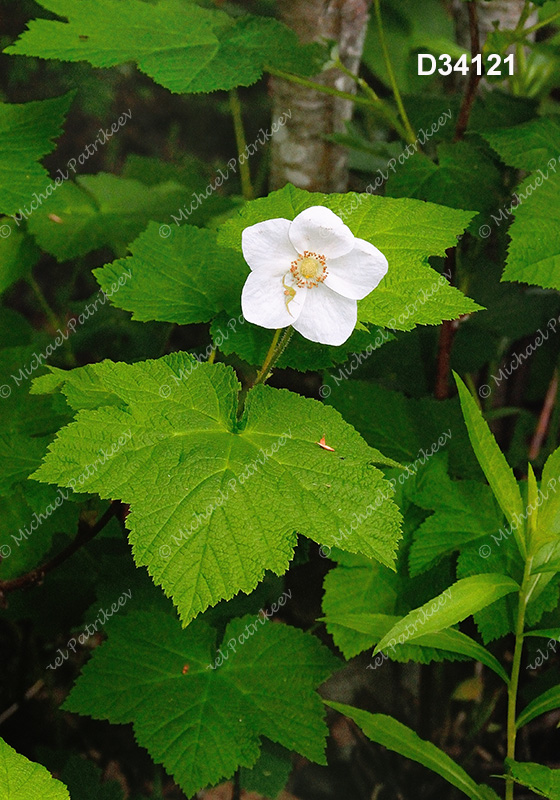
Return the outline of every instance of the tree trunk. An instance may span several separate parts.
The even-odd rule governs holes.
[[[291,109],[291,118],[272,139],[270,189],[279,189],[288,182],[310,191],[345,192],[348,184],[347,156],[344,148],[324,140],[325,135],[344,132],[346,122],[352,118],[353,102],[324,94],[277,78],[273,78],[273,119]],[[280,16],[298,35],[301,40],[307,42],[326,38],[338,42],[341,62],[356,75],[359,67],[367,26],[369,0],[279,0]],[[355,85],[352,79],[332,68],[313,79],[346,92],[354,92]]]

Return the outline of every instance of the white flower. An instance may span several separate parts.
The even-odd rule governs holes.
[[[266,328],[276,329],[291,325],[308,340],[330,345],[341,345],[351,336],[357,322],[357,302],[375,289],[388,270],[388,262],[384,255],[369,242],[355,237],[339,217],[326,207],[314,206],[303,211],[292,221],[281,218],[272,219],[247,227],[242,234],[243,255],[251,270],[243,289],[241,300],[243,315],[248,321]]]

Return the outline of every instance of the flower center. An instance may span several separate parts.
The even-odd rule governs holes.
[[[302,287],[311,288],[324,281],[327,275],[326,261],[325,256],[309,251],[304,251],[304,253],[291,263],[290,270],[298,287]]]

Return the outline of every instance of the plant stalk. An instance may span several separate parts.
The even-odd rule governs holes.
[[[363,97],[347,92],[280,70],[267,66],[266,70],[269,74],[282,79],[322,93],[348,100],[358,105],[364,106],[379,113],[395,130],[404,140],[407,140],[407,132],[389,106],[382,100],[378,98],[374,100],[373,96]],[[352,74],[353,79],[366,91],[361,82],[362,79],[358,79]],[[413,138],[411,144],[415,142],[416,138],[413,133]],[[372,93],[371,87],[368,87]]]
[[[396,80],[386,42],[380,6],[380,0],[374,0],[374,8],[378,31],[380,42],[387,71],[397,106],[406,131],[406,141],[411,144],[415,143],[416,137],[409,121]]]
[[[241,156],[246,154],[247,148],[239,97],[238,93],[236,89],[231,89],[229,93],[230,108],[232,115],[234,127],[236,143],[238,152],[242,193],[245,200],[251,200],[254,196],[247,156],[242,159]]]
[[[271,344],[262,366],[258,373],[253,386],[266,382],[272,368],[286,348],[293,334],[293,329],[290,325],[284,332],[281,339],[280,336],[282,329],[278,329],[275,333]]]
[[[517,730],[516,725],[516,715],[517,697],[523,645],[525,618],[527,605],[533,589],[529,587],[531,580],[531,572],[533,557],[528,557],[525,563],[523,578],[520,590],[515,635],[515,645],[513,661],[510,679],[508,687],[507,732],[507,758],[515,759],[515,747]],[[514,794],[514,783],[511,776],[506,776],[506,800],[513,800]]]

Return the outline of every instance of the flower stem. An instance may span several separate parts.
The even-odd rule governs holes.
[[[286,348],[293,334],[293,329],[290,325],[284,332],[281,339],[280,336],[282,329],[276,330],[272,341],[262,366],[258,373],[253,385],[254,386],[265,382],[267,379],[273,366]]]
[[[406,140],[411,144],[415,143],[416,137],[409,121],[396,80],[386,42],[380,6],[380,0],[374,0],[374,8],[380,42],[387,71],[397,106],[407,135]]]
[[[526,560],[522,583],[519,593],[518,609],[515,633],[515,646],[511,674],[508,689],[507,734],[507,757],[511,759],[515,758],[516,726],[516,712],[517,698],[523,643],[526,608],[533,588],[528,587],[531,581],[531,569],[533,561],[533,556]],[[514,782],[509,775],[506,779],[506,800],[513,800]]]
[[[247,148],[239,97],[236,89],[231,89],[229,93],[230,109],[232,114],[237,148],[238,151],[242,191],[243,197],[247,200],[253,199],[254,195],[248,162],[246,155]],[[242,154],[246,157],[241,159]]]

